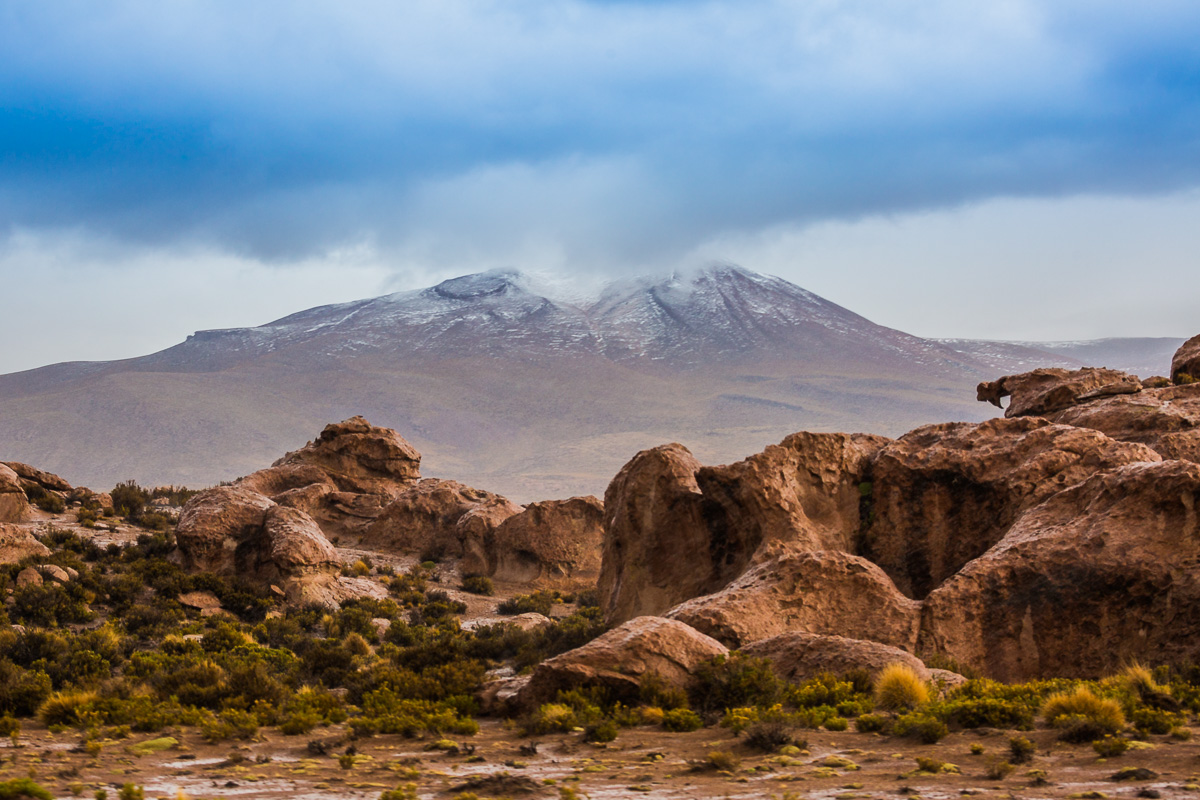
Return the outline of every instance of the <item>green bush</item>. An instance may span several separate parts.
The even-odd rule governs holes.
[[[787,725],[779,722],[758,722],[747,728],[745,734],[745,742],[748,747],[764,752],[775,752],[781,748],[790,745],[803,746],[796,737],[794,729]]]
[[[52,492],[44,492],[41,497],[34,501],[36,506],[43,511],[55,514],[60,514],[64,512],[66,507],[65,501],[59,494]]]
[[[19,798],[34,798],[38,800],[53,800],[53,795],[30,778],[26,777],[0,782],[0,800],[15,800]]]
[[[462,582],[462,589],[467,592],[474,594],[486,596],[492,596],[494,589],[491,579],[485,576],[470,576],[464,578]]]
[[[1121,755],[1129,749],[1130,744],[1128,740],[1120,737],[1110,735],[1092,742],[1093,748],[1100,757],[1105,758],[1113,758]]]
[[[1184,722],[1181,715],[1159,709],[1149,708],[1139,708],[1134,711],[1130,720],[1137,730],[1151,734],[1164,735],[1170,733],[1172,729]]]
[[[553,592],[543,590],[529,595],[520,595],[501,602],[497,607],[498,613],[505,615],[516,615],[526,613],[537,613],[548,616],[551,612],[556,598]]]
[[[1014,737],[1009,740],[1010,754],[1010,762],[1013,764],[1022,764],[1027,763],[1032,760],[1033,756],[1036,752],[1036,745],[1027,738],[1018,736]]]
[[[918,713],[901,714],[895,721],[892,732],[898,736],[914,738],[925,744],[934,744],[949,734],[947,726],[940,719],[925,713]]]
[[[612,720],[606,720],[604,721],[590,724],[585,727],[583,737],[584,742],[603,743],[614,741],[617,737],[619,730],[618,724]]]
[[[1078,686],[1074,691],[1056,693],[1048,698],[1041,709],[1047,723],[1053,727],[1060,729],[1060,738],[1072,742],[1088,742],[1119,732],[1124,726],[1125,720],[1119,704],[1113,700],[1096,696],[1091,689],[1085,686]]]
[[[697,730],[703,727],[703,723],[699,715],[689,709],[683,708],[677,708],[664,713],[662,726],[669,731],[676,732],[688,732]]]
[[[128,519],[133,518],[135,519],[141,515],[149,499],[149,493],[134,481],[130,480],[118,484],[110,493],[113,502],[113,506],[117,514]]]
[[[690,695],[691,705],[704,713],[716,713],[731,708],[749,706],[771,706],[779,702],[784,692],[785,685],[776,675],[768,659],[748,657],[734,651],[727,656],[721,655],[699,666],[695,672],[696,681]]]
[[[886,732],[890,727],[890,721],[888,717],[882,715],[872,714],[866,714],[858,717],[855,721],[856,730],[863,733],[872,732]]]

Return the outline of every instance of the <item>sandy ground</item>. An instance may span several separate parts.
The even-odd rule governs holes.
[[[421,798],[454,797],[470,779],[499,774],[528,778],[527,792],[517,785],[473,789],[480,797],[559,797],[564,786],[588,798],[826,798],[830,800],[894,797],[950,798],[960,796],[1037,798],[1162,796],[1195,797],[1200,790],[1200,744],[1153,736],[1147,747],[1109,760],[1098,759],[1090,746],[1058,743],[1050,730],[1027,733],[1038,745],[1038,755],[1003,780],[988,779],[984,773],[991,754],[1006,754],[1009,732],[982,730],[956,732],[930,747],[877,734],[808,732],[808,749],[792,757],[752,752],[727,730],[715,727],[681,735],[652,728],[627,729],[610,745],[585,744],[578,733],[523,739],[501,720],[485,720],[479,736],[457,740],[463,749],[452,754],[429,749],[434,740],[383,736],[351,742],[340,727],[318,728],[306,735],[286,737],[271,729],[249,743],[206,744],[195,729],[181,729],[105,742],[98,756],[82,752],[80,732],[52,733],[40,726],[27,726],[16,747],[6,741],[0,749],[0,779],[31,776],[59,797],[74,797],[72,787],[90,798],[99,787],[108,787],[110,798],[124,782],[145,786],[146,797],[235,798],[377,798],[383,790],[414,782]],[[731,752],[742,759],[734,772],[701,771],[692,766],[714,750]],[[961,773],[913,774],[918,755],[957,765]],[[137,744],[169,734],[179,740],[177,747],[138,756]],[[1155,773],[1140,780],[1115,782],[1109,778],[1124,767],[1143,767]],[[356,751],[353,765],[345,769],[338,759],[352,743]],[[327,754],[317,756],[308,746],[310,740],[327,743]],[[824,766],[831,755],[852,763],[833,767]],[[971,743],[983,744],[983,755],[970,754]]]

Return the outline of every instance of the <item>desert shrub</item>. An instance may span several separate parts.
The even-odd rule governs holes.
[[[735,772],[741,767],[741,759],[734,753],[727,751],[713,751],[708,753],[703,761],[696,766],[700,769],[711,770],[725,772]]]
[[[498,613],[505,615],[514,615],[526,613],[538,613],[549,616],[552,610],[555,600],[555,596],[553,592],[542,590],[529,595],[519,595],[499,603],[497,607]]]
[[[52,682],[50,677],[45,671],[38,669],[23,669],[6,658],[0,658],[0,707],[17,716],[29,716],[35,713],[52,691]]]
[[[826,672],[815,676],[798,685],[786,687],[784,694],[787,704],[800,708],[811,708],[819,706],[829,706],[856,710],[865,703],[869,705],[869,698],[853,682],[840,679],[830,673]]]
[[[1032,760],[1033,756],[1036,752],[1036,745],[1027,738],[1018,736],[1009,739],[1010,759],[1011,764],[1022,764],[1027,763]]]
[[[875,702],[881,708],[892,711],[905,711],[914,709],[929,702],[929,689],[916,673],[908,666],[898,663],[887,666],[880,674],[875,683]]]
[[[136,518],[141,515],[149,499],[149,493],[134,481],[130,480],[118,484],[111,492],[114,510],[120,516],[127,518]]]
[[[21,724],[15,717],[8,713],[0,717],[0,737],[7,737],[15,740],[21,730]]]
[[[584,742],[603,743],[611,742],[615,740],[619,732],[619,727],[616,721],[610,720],[593,723],[585,726],[583,737]]]
[[[1134,710],[1130,720],[1137,730],[1146,733],[1162,735],[1170,733],[1172,729],[1179,725],[1184,721],[1181,715],[1159,709],[1142,707]]]
[[[839,732],[847,730],[849,726],[848,722],[845,718],[838,716],[833,716],[826,719],[822,724],[825,729],[832,732]]]
[[[1042,708],[1042,714],[1048,725],[1060,729],[1060,737],[1066,741],[1077,742],[1093,741],[1107,735],[1115,734],[1124,727],[1125,720],[1119,704],[1113,700],[1099,697],[1087,686],[1079,686],[1072,692],[1056,693],[1048,698]]]
[[[1016,769],[1010,762],[993,757],[989,761],[985,769],[985,776],[991,780],[1003,780]]]
[[[964,728],[990,727],[1004,729],[1026,730],[1032,727],[1036,708],[1015,700],[992,697],[965,697],[955,696],[940,704],[939,712],[948,722],[952,722]]]
[[[1100,757],[1107,758],[1111,758],[1119,756],[1128,750],[1130,745],[1129,740],[1119,737],[1108,735],[1101,739],[1096,740],[1092,742],[1093,748]]]
[[[925,744],[934,744],[949,734],[946,724],[934,716],[924,713],[910,713],[901,715],[895,720],[892,731],[897,736],[913,738]]]
[[[55,492],[44,492],[34,502],[37,507],[43,511],[55,514],[60,514],[65,511],[66,505],[64,498]]]
[[[47,790],[30,778],[26,777],[0,782],[0,800],[15,800],[19,798],[34,798],[38,800],[53,800],[53,795]]]
[[[17,588],[13,596],[13,602],[7,609],[13,622],[47,627],[86,622],[94,618],[88,604],[89,598],[88,590],[76,581],[64,585],[48,581],[40,586],[31,585]]]
[[[856,730],[860,732],[886,732],[890,727],[890,720],[886,716],[874,714],[865,714],[859,716],[855,721]]]
[[[667,684],[658,672],[651,671],[643,674],[639,683],[639,699],[645,704],[667,710],[686,707],[688,703],[687,694],[683,689]]]
[[[696,713],[686,708],[678,708],[664,712],[662,724],[664,728],[673,732],[688,732],[697,730],[703,727],[703,721]]]
[[[691,705],[703,713],[719,712],[729,708],[748,706],[772,706],[780,700],[784,692],[785,685],[776,675],[767,659],[747,657],[735,651],[727,656],[721,655],[699,666],[695,673],[696,682],[690,694]]]
[[[210,742],[218,742],[230,739],[240,739],[245,740],[254,738],[258,732],[259,722],[255,715],[246,711],[230,709],[208,718],[201,723],[201,731],[204,738]]]
[[[144,800],[144,788],[132,783],[125,783],[118,791],[118,800]]]
[[[492,596],[494,589],[491,579],[485,576],[470,576],[464,578],[462,582],[462,590],[474,594],[486,596]]]
[[[774,752],[785,746],[798,744],[794,729],[785,724],[777,722],[759,722],[749,726],[746,730],[744,741],[748,747],[764,752]]]
[[[89,705],[98,698],[94,691],[81,691],[73,690],[56,692],[50,695],[38,709],[38,715],[42,722],[48,725],[74,725],[80,722],[79,714],[80,710]]]

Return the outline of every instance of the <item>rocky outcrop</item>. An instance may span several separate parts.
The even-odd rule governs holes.
[[[997,546],[970,564],[929,595],[924,605],[920,650],[938,652],[1008,681],[1055,675],[1092,676],[1107,673],[1132,660],[1151,658],[1156,662],[1195,661],[1200,650],[1200,465],[1178,461],[1130,465],[1102,472],[1024,512]]]
[[[262,587],[279,586],[290,601],[301,603],[316,602],[326,604],[337,581],[336,572],[340,566],[335,550],[311,517],[301,510],[278,505],[264,496],[242,486],[216,487],[199,494],[185,506],[176,529],[176,539],[180,558],[185,568],[243,579]]]
[[[1171,381],[1176,384],[1187,384],[1200,381],[1200,334],[1190,339],[1183,344],[1173,357],[1171,367]]]
[[[715,593],[690,600],[668,611],[667,617],[683,622],[734,649],[792,631],[829,635],[838,635],[881,642],[912,652],[916,647],[921,604],[902,595],[884,571],[870,561],[844,552],[786,550],[754,566],[728,586]]]
[[[342,422],[328,425],[317,439],[299,450],[287,454],[274,463],[272,467],[299,466],[317,467],[340,491],[353,493],[394,495],[404,486],[416,483],[419,479],[420,453],[392,429],[373,426],[359,415]]]
[[[3,462],[3,464],[17,474],[21,480],[23,486],[37,485],[46,490],[69,494],[74,488],[66,480],[54,474],[46,472],[24,463],[18,462]]]
[[[1143,386],[1136,377],[1116,370],[1089,367],[1073,371],[1059,368],[1044,368],[1021,374],[1005,376],[993,382],[983,382],[977,388],[977,399],[1002,407],[1002,398],[1011,396],[1011,402],[1005,413],[1006,417],[1041,415],[1061,410],[1077,404],[1102,397],[1140,392]]]
[[[866,670],[874,678],[890,665],[899,663],[907,666],[924,681],[930,681],[933,676],[922,661],[906,651],[877,642],[850,638],[836,635],[823,635],[793,631],[753,643],[742,650],[745,655],[770,660],[773,669],[782,679],[798,683],[823,673],[840,676],[852,670]]]
[[[672,444],[641,452],[616,475],[605,495],[606,533],[600,583],[601,602],[609,625],[640,614],[658,614],[687,599],[719,590],[730,583],[761,557],[762,549],[778,542],[812,550],[849,549],[859,528],[863,477],[874,455],[889,441],[881,437],[866,435],[798,433],[739,463],[720,467],[701,467],[683,445]]]
[[[1161,459],[1145,445],[1117,442],[1095,431],[1054,424],[1037,417],[991,420],[982,424],[948,423],[920,427],[881,449],[872,466],[869,493],[871,520],[860,541],[858,553],[882,567],[904,594],[919,599],[1000,540],[1020,512],[1108,467]]]
[[[15,564],[29,556],[41,556],[50,554],[50,550],[36,539],[29,530],[16,525],[0,523],[0,564]]]
[[[559,691],[582,687],[600,687],[608,690],[615,701],[636,702],[642,677],[655,672],[668,686],[686,689],[693,685],[695,670],[703,663],[729,651],[723,645],[682,623],[655,617],[638,617],[625,623],[582,646],[541,663],[515,694],[512,702],[516,708],[529,709],[555,699]]]
[[[714,591],[738,574],[723,563],[727,554],[712,539],[702,512],[703,499],[695,476],[701,465],[684,446],[676,443],[641,451],[617,473],[605,492],[605,535],[599,584],[600,601],[608,625],[617,624],[638,616],[658,614],[687,599]]]
[[[0,464],[0,522],[16,523],[26,521],[32,518],[33,510],[23,489],[18,474],[7,466]]]
[[[362,542],[370,547],[391,553],[402,553],[425,559],[458,558],[483,547],[483,542],[501,522],[523,510],[502,496],[469,487],[454,481],[435,479],[426,479],[400,493],[363,532]]]
[[[1104,398],[1065,409],[1049,417],[1056,422],[1100,431],[1117,440],[1144,444],[1155,450],[1162,458],[1186,460],[1200,463],[1200,383],[1144,390],[1136,394]]]
[[[486,575],[499,581],[530,582],[545,578],[570,577],[595,579],[599,574],[603,536],[603,505],[598,498],[589,496],[532,503],[481,536],[474,532],[468,534],[460,569],[464,575]]]

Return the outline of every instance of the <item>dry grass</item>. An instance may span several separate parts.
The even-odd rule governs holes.
[[[891,711],[911,710],[928,703],[930,698],[929,688],[911,668],[903,664],[897,663],[888,666],[880,674],[876,681],[875,690],[875,699],[878,707]]]
[[[1042,714],[1047,724],[1063,730],[1063,738],[1073,741],[1090,741],[1119,732],[1125,726],[1125,718],[1118,701],[1099,697],[1087,686],[1079,686],[1072,692],[1065,692],[1052,695],[1043,703]]]

